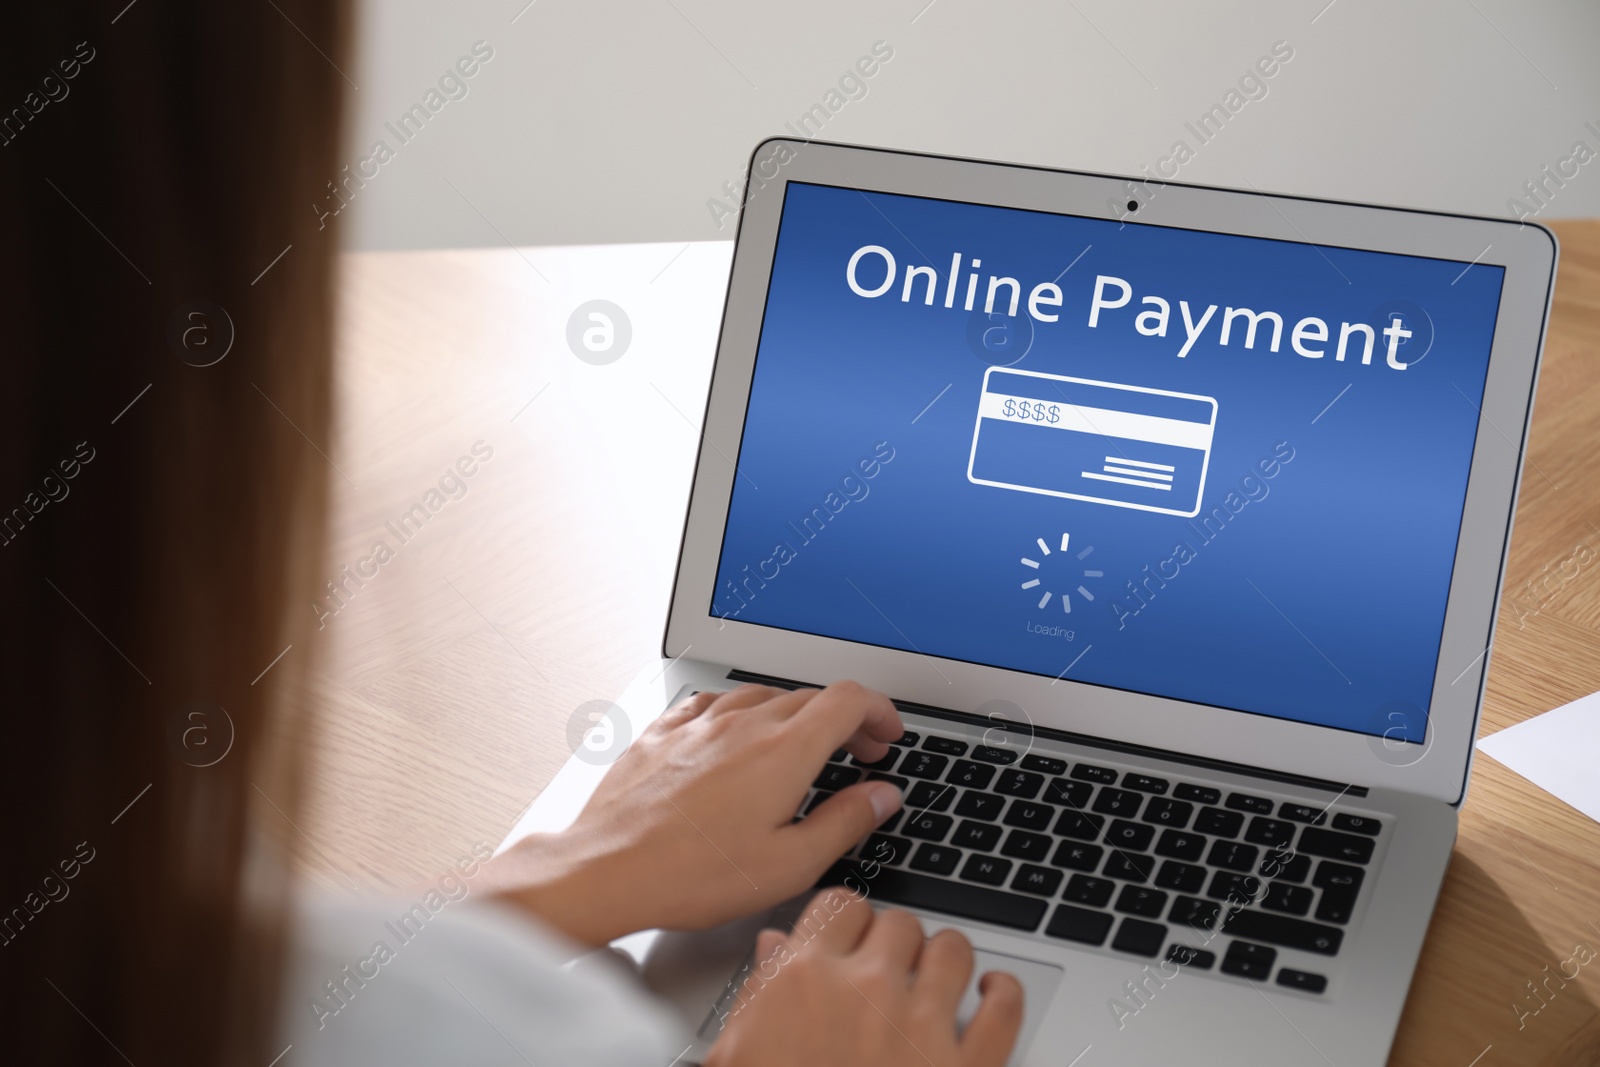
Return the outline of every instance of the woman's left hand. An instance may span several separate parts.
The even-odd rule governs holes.
[[[892,783],[865,781],[841,790],[796,824],[792,820],[811,783],[833,751],[842,747],[867,762],[882,758],[904,729],[889,698],[850,681],[822,689],[785,690],[749,685],[722,694],[702,693],[663,714],[612,767],[572,827],[561,834],[529,837],[484,867],[487,888],[530,910],[580,943],[600,945],[628,933],[653,927],[697,930],[768,908],[809,888],[837,858],[901,806],[900,792]]]

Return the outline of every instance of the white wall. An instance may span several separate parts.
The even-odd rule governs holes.
[[[785,6],[728,0],[538,0],[523,10],[526,0],[365,0],[346,156],[353,169],[380,137],[397,151],[352,198],[343,222],[352,248],[390,248],[731,238],[731,218],[720,228],[708,203],[743,172],[752,146],[824,99],[850,66],[882,40],[894,54],[825,125],[829,140],[1126,174],[1154,165],[1182,138],[1195,151],[1178,180],[1497,215],[1517,196],[1544,218],[1600,215],[1600,160],[1583,165],[1562,189],[1549,180],[1543,209],[1522,188],[1572,153],[1577,140],[1600,153],[1600,6],[1588,0],[1428,0],[1402,4],[1377,0],[1226,0],[1214,3],[1132,4],[1095,0],[817,0]],[[481,39],[494,56],[404,145],[386,128]],[[1294,56],[1206,145],[1186,129],[1281,40]]]

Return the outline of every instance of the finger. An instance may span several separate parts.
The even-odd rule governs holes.
[[[884,758],[892,748],[888,743],[868,736],[861,731],[857,731],[838,746],[864,763],[875,763]]]
[[[671,729],[698,716],[710,707],[722,694],[709,691],[701,691],[692,695],[687,699],[664,712],[657,720],[657,725],[663,729]]]
[[[814,687],[800,687],[792,690],[776,689],[769,689],[770,695],[761,702],[762,710],[769,713],[774,719],[785,720],[790,718],[822,691]]]
[[[916,992],[930,998],[940,1016],[950,1018],[953,1027],[955,1014],[974,971],[974,954],[969,940],[956,930],[947,928],[938,932],[926,944],[921,955],[913,987]]]
[[[852,681],[842,681],[828,687],[808,700],[790,720],[791,727],[804,736],[806,749],[819,758],[842,745],[865,761],[872,762],[886,754],[887,742],[897,739],[905,732],[897,710],[886,696]]]
[[[867,956],[880,965],[886,966],[894,977],[909,983],[910,973],[916,966],[924,945],[924,936],[920,922],[909,912],[898,909],[890,909],[878,913],[871,928],[863,938],[858,952]]]
[[[963,1063],[968,1067],[1002,1067],[1009,1057],[1017,1039],[1022,1020],[1023,992],[1020,982],[1013,976],[1002,972],[989,972],[980,979],[979,986],[981,1001],[961,1040]]]
[[[869,781],[847,787],[825,801],[799,822],[783,828],[778,833],[786,837],[798,862],[794,865],[800,873],[813,879],[902,806],[900,790],[892,783],[884,781]]]
[[[717,696],[707,710],[713,715],[752,707],[789,695],[788,691],[774,687],[751,684],[745,684]]]
[[[823,890],[811,899],[794,923],[788,941],[791,946],[801,950],[811,949],[842,957],[855,950],[876,919],[873,909],[859,892],[837,887]]]
[[[887,754],[890,741],[897,740],[905,733],[892,702],[890,706],[894,716],[892,729],[885,727],[877,718],[864,722],[851,734],[827,750],[842,748],[866,762],[875,762]],[[803,687],[790,691],[779,691],[778,695],[762,703],[760,708],[777,719],[784,720],[795,718],[815,699],[827,691],[808,687]],[[841,685],[856,687],[876,696],[875,692],[858,686],[851,681]]]
[[[788,945],[788,941],[783,932],[776,929],[766,928],[758,933],[754,957],[755,963],[763,965],[781,953]]]

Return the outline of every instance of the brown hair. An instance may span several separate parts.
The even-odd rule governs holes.
[[[335,176],[349,22],[347,4],[292,0],[241,4],[112,2],[106,5],[27,4],[9,13],[0,58],[0,328],[5,334],[0,376],[0,678],[7,714],[0,779],[8,852],[0,874],[0,1000],[7,1008],[6,1057],[16,1062],[265,1063],[282,1050],[271,1047],[282,903],[245,869],[251,809],[293,816],[295,785],[275,744],[301,735],[280,713],[313,648],[294,633],[286,590],[305,587],[321,552],[330,443],[333,234],[310,207]]]

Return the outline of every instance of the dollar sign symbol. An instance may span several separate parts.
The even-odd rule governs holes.
[[[1012,417],[1015,415],[1015,400],[1008,399],[1004,402],[1003,409],[1005,416]]]
[[[1049,409],[1049,416],[1048,420],[1052,425],[1059,421],[1059,406],[1052,404]]]

